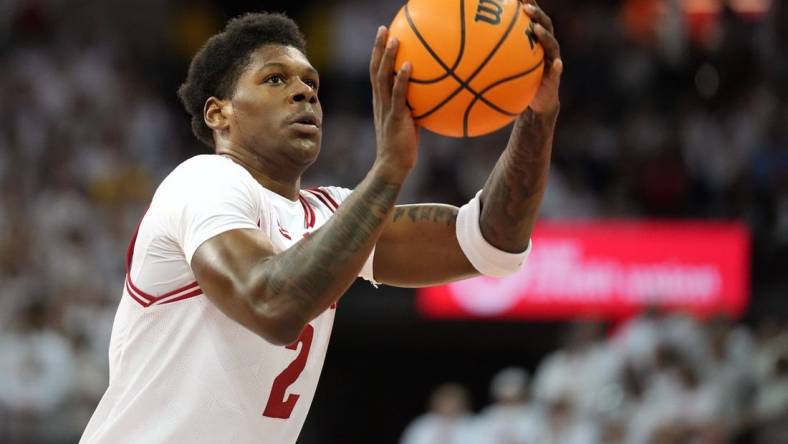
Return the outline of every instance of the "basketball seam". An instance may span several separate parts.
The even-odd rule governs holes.
[[[480,94],[483,94],[493,88],[500,85],[500,84],[508,82],[527,75],[539,68],[544,64],[544,58],[537,63],[537,64],[530,68],[524,71],[498,80],[481,90]],[[518,115],[520,113],[511,112],[508,111],[503,114]]]
[[[466,81],[460,78],[454,71],[454,69],[450,69],[441,58],[437,55],[418,30],[410,15],[409,10],[406,5],[405,12],[406,20],[414,33],[422,45],[434,59],[438,63],[447,71],[447,75],[451,77],[461,85],[459,87],[431,109],[421,114],[413,117],[416,120],[424,119],[442,107],[463,90],[468,90],[475,98],[480,95],[468,84],[478,72],[474,73],[470,80]],[[483,97],[478,98],[495,110],[506,114],[506,112],[493,103]],[[499,41],[494,49],[492,54],[494,54],[508,35],[511,30],[511,28],[505,32],[503,40]],[[462,34],[461,36],[464,45],[465,36],[464,15],[463,13],[461,30]],[[464,8],[464,0],[461,0],[463,6]],[[488,62],[490,57],[488,55],[488,59],[485,64]]]
[[[463,57],[465,48],[465,0],[460,0],[460,24],[461,22],[460,35],[461,35],[459,52],[451,68],[442,75],[435,79],[423,80],[411,78],[410,81],[419,84],[429,84],[436,83],[443,80],[452,75],[460,63]],[[423,43],[423,41],[410,16],[408,6],[406,3],[405,8],[405,13],[410,27],[419,40]],[[439,63],[445,70],[448,67],[439,59]],[[436,54],[429,54],[438,60],[437,54]],[[431,51],[431,48],[427,48],[428,52]]]
[[[506,30],[487,57],[477,68],[465,82],[469,83],[475,78],[492,58],[500,47],[501,47],[513,28],[517,21],[519,17],[519,8],[515,8],[515,13],[513,18]]]
[[[481,71],[494,56],[508,37],[515,25],[520,15],[519,12],[520,12],[519,8],[515,8],[514,16],[503,35],[484,61],[479,65],[474,73],[468,78],[467,82],[470,83]],[[476,97],[472,100],[467,109],[463,121],[463,137],[468,137],[468,133],[467,129],[468,123],[468,119],[470,109],[476,101],[476,98],[480,98],[486,104],[491,105],[480,93],[475,93]],[[490,106],[497,111],[507,114],[497,107],[497,105]]]
[[[474,97],[472,104],[479,100],[499,112],[505,115],[511,114],[488,100],[472,88],[469,84],[481,71],[492,58],[511,32],[519,17],[519,10],[515,10],[514,16],[504,33],[487,57],[471,75],[466,81],[462,79],[453,71],[457,67],[449,68],[445,63],[434,51],[418,30],[410,15],[407,5],[405,7],[405,16],[409,25],[419,41],[422,45],[439,65],[446,70],[446,74],[443,78],[450,76],[461,85],[456,89],[443,100],[431,109],[421,114],[413,117],[417,121],[425,118],[432,114],[451,100],[463,90],[468,90]],[[461,24],[462,40],[461,47],[464,48],[465,32],[464,14],[463,13]],[[467,122],[463,122],[463,135],[467,138]],[[464,9],[464,0],[460,0],[461,4]]]
[[[528,75],[537,69],[543,66],[544,62],[543,58],[539,63],[525,71],[499,80],[489,85],[480,91],[480,95],[482,95],[491,89],[502,84]],[[467,125],[472,107],[476,104],[478,97],[475,97],[466,109],[463,120],[463,133],[467,138]],[[499,110],[495,110],[503,114],[513,118],[520,113],[503,112]]]

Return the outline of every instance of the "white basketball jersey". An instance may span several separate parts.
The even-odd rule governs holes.
[[[220,312],[203,294],[189,267],[195,250],[208,239],[231,229],[260,229],[281,251],[286,249],[326,222],[351,190],[329,187],[302,191],[295,203],[262,187],[245,169],[226,157],[215,155],[200,155],[181,163],[160,185],[130,245],[126,256],[127,274],[121,301],[114,321],[109,352],[110,384],[82,436],[81,443],[250,443],[295,444],[314,395],[326,353],[336,310],[333,306],[308,324],[296,343],[286,347],[272,345]],[[371,280],[371,256],[361,274]]]

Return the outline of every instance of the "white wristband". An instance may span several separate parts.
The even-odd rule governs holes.
[[[527,248],[523,253],[511,253],[500,250],[492,245],[483,237],[479,225],[481,207],[479,197],[482,191],[479,191],[474,198],[460,208],[456,223],[456,235],[460,247],[474,268],[482,274],[493,277],[504,277],[515,273],[521,269],[529,255],[532,247],[531,239]]]

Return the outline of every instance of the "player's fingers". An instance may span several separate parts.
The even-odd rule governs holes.
[[[561,76],[563,72],[563,68],[564,68],[562,59],[558,58],[551,64],[549,75],[554,82],[556,82],[556,85],[560,84]]]
[[[394,64],[398,46],[398,40],[395,38],[390,38],[385,48],[377,74],[378,90],[384,106],[389,106],[390,104],[391,95],[395,72],[394,71]]]
[[[554,26],[551,18],[540,8],[534,4],[526,4],[525,9],[526,13],[538,24],[540,24],[551,33],[555,32],[554,31]]]
[[[541,24],[535,24],[534,30],[545,52],[545,59],[548,63],[552,63],[555,60],[560,58],[560,46],[554,35],[546,30]]]
[[[379,26],[374,43],[371,56],[369,70],[370,68],[370,79],[374,88],[376,85],[376,78],[383,54],[387,35],[387,30],[385,26]]]
[[[392,106],[393,112],[400,116],[401,113],[410,112],[407,108],[407,90],[412,69],[410,61],[405,61],[396,76],[393,87],[391,101],[392,99]]]
[[[551,85],[554,90],[558,91],[558,87],[561,83],[561,75],[564,71],[564,61],[560,59],[556,59],[550,64],[545,66],[545,75],[542,80],[544,82]]]
[[[521,0],[521,1],[523,4],[524,5],[530,4],[538,8],[540,8],[540,6],[537,0]]]

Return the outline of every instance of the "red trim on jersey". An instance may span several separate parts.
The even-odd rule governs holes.
[[[125,267],[126,273],[130,272],[133,256],[133,252],[140,226],[141,226],[142,220],[141,220],[134,232],[130,240],[127,250],[125,263]]]
[[[340,207],[340,203],[337,202],[331,194],[331,193],[325,190],[324,188],[319,187],[318,186],[317,191],[324,195],[337,209]]]
[[[299,200],[304,210],[305,216],[305,227],[310,228],[314,227],[315,221],[315,214],[314,210],[309,202],[303,196],[299,194]]]
[[[314,190],[320,193],[333,205],[335,210],[339,208],[340,204],[335,200],[331,194],[331,193],[320,187],[316,187],[318,188],[314,188]]]
[[[127,249],[126,258],[126,273],[125,286],[130,296],[141,305],[146,308],[153,304],[173,302],[177,300],[187,299],[186,295],[180,296],[184,291],[193,290],[188,293],[188,297],[196,296],[203,293],[201,289],[196,281],[156,297],[141,290],[132,283],[130,276],[131,267],[133,259],[133,254],[135,246],[142,220],[141,220],[137,228],[131,238]],[[160,302],[164,299],[178,294],[178,297],[165,302]]]
[[[312,189],[305,190],[309,192],[318,199],[322,203],[333,213],[336,209],[324,198],[322,194],[317,192]]]
[[[277,218],[276,222],[277,224],[279,233],[284,237],[289,240],[293,240],[289,232],[283,227],[282,226],[278,218]]]
[[[127,292],[130,296],[131,297],[144,308],[150,307],[151,303],[143,300],[138,296],[134,294],[128,284],[128,279],[126,279],[125,286]]]
[[[139,296],[146,300],[150,301],[154,303],[166,298],[198,287],[198,283],[196,281],[172,291],[171,291],[159,296],[154,296],[143,291],[134,285],[129,276],[127,280],[132,290]]]
[[[185,299],[203,294],[202,289],[198,286],[196,281],[191,284],[169,292],[157,297],[146,293],[137,288],[132,282],[128,275],[125,282],[127,292],[139,303],[145,307],[156,304],[163,304]],[[170,298],[169,301],[165,299]]]
[[[201,288],[197,288],[197,289],[191,292],[186,294],[160,303],[161,305],[170,303],[198,296],[203,294],[203,292]]]

